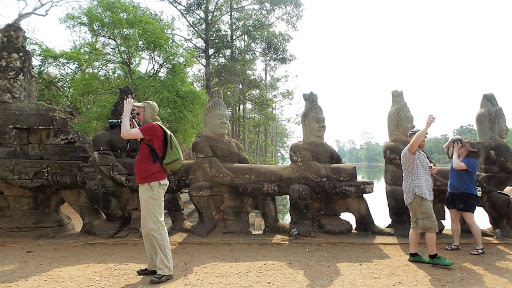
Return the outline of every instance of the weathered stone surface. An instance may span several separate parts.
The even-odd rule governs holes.
[[[3,109],[2,110],[3,106],[0,106],[0,127],[7,127],[12,128],[12,126],[16,123],[23,113],[19,111],[15,111],[11,110]]]
[[[0,195],[0,211],[7,210],[8,210],[9,204],[8,199],[7,201],[7,196],[3,195]]]
[[[36,97],[35,88],[35,80],[32,74],[32,61],[30,53],[25,47],[24,38],[24,30],[17,24],[14,23],[5,25],[0,31],[1,40],[0,45],[0,102],[8,103],[25,102],[34,102]]]
[[[23,113],[18,119],[12,126],[17,129],[29,128],[34,129],[54,129],[58,128],[63,129],[68,129],[68,120],[64,117],[52,114],[34,112],[32,113]]]
[[[1,159],[0,157],[0,167],[0,181],[6,179],[14,179],[14,167],[15,161],[14,161],[10,159]]]
[[[8,206],[10,211],[20,211],[31,210],[35,207],[35,196],[30,195],[32,196],[28,197],[10,196],[6,196],[8,202]]]
[[[10,128],[4,127],[0,127],[0,145],[6,144],[11,145],[19,144],[19,138],[18,131]]]
[[[65,231],[71,226],[69,218],[60,212],[60,207],[64,202],[58,189],[85,186],[84,181],[78,178],[85,176],[81,165],[85,164],[90,156],[86,147],[79,144],[79,134],[69,129],[68,119],[54,107],[35,101],[35,84],[32,68],[30,52],[25,47],[23,30],[17,24],[9,24],[0,30],[1,39],[0,46],[0,195],[0,230],[8,232],[46,231],[46,235]]]
[[[16,160],[14,170],[14,178],[22,180],[29,179],[47,179],[47,161],[21,160]]]
[[[0,182],[0,191],[2,191],[2,194],[6,196],[10,196],[27,197],[31,197],[32,193],[29,190],[25,189],[19,187],[6,184],[7,183]]]

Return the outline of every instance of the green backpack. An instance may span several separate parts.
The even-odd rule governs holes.
[[[147,146],[149,147],[151,155],[153,159],[153,163],[160,163],[164,169],[174,171],[178,170],[182,165],[183,160],[182,155],[181,149],[178,142],[174,136],[166,127],[159,123],[155,123],[161,127],[164,132],[164,151],[162,156],[159,156],[154,148],[144,139],[143,139]]]

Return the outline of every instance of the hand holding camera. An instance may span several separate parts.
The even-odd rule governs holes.
[[[454,152],[458,152],[458,151],[464,144],[463,140],[460,136],[456,136],[450,140],[452,148],[453,148]]]
[[[123,112],[123,116],[122,116],[124,119],[124,115],[130,115],[130,119],[129,119],[132,128],[134,127],[138,127],[138,123],[136,121],[136,116],[138,116],[137,112],[133,111],[133,98],[128,98],[124,100]],[[119,120],[108,120],[108,124],[111,130],[121,126],[123,119]]]

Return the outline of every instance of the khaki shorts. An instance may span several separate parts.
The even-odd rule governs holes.
[[[432,201],[417,195],[416,194],[414,198],[410,203],[406,204],[409,209],[411,216],[411,228],[415,231],[420,233],[423,232],[428,232],[437,233],[439,229],[438,228],[437,220],[434,213]]]

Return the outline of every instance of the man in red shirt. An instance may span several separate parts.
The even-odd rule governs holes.
[[[140,142],[139,152],[134,163],[134,169],[136,180],[139,185],[139,195],[141,210],[141,228],[147,256],[147,267],[137,271],[137,275],[156,275],[150,280],[150,284],[157,284],[173,279],[173,264],[170,244],[167,230],[164,221],[164,196],[169,184],[166,172],[159,161],[153,161],[147,142],[155,149],[158,155],[162,155],[164,147],[164,132],[156,122],[161,122],[157,114],[159,110],[158,105],[152,101],[145,101],[141,103],[133,103],[133,98],[129,98],[124,101],[123,116],[121,128],[121,137],[125,139],[146,139]],[[141,127],[130,117],[134,105],[136,109],[136,117]]]

